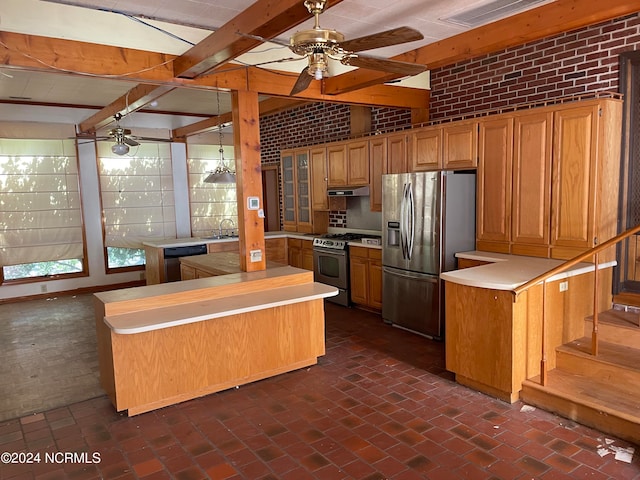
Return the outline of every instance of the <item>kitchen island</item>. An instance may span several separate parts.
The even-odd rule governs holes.
[[[336,288],[313,282],[313,273],[289,266],[278,268],[104,292],[94,295],[101,383],[116,409],[134,415],[315,364],[325,352],[324,335],[324,298],[338,294]]]
[[[446,369],[455,373],[457,382],[511,403],[518,400],[523,380],[540,375],[542,335],[542,284],[536,285],[515,297],[511,290],[563,263],[559,260],[475,251],[457,254],[458,261],[468,260],[479,265],[440,274],[445,283],[445,335]],[[545,309],[547,322],[546,345],[548,369],[555,368],[555,347],[584,336],[584,318],[593,313],[594,264],[581,263],[547,280]],[[599,300],[600,312],[609,309],[612,301],[611,290],[612,268],[616,262],[608,262],[599,265]]]
[[[242,272],[240,265],[239,253],[227,252],[219,252],[180,258],[180,263],[181,279],[186,280],[238,273]],[[267,260],[266,265],[267,269],[286,266],[283,264]]]

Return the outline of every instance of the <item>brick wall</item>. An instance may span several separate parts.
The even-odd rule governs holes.
[[[618,91],[618,54],[640,48],[639,15],[636,14],[605,22],[473,59],[431,71],[431,87],[430,118],[434,120],[457,117],[484,110],[496,110],[510,105],[541,102],[558,98],[595,92]]]
[[[347,105],[323,103],[312,103],[293,109],[266,116],[260,118],[261,161],[263,165],[280,164],[280,150],[301,147],[344,140],[348,139],[350,135],[350,107]],[[373,107],[371,125],[372,131],[409,128],[411,119],[411,110]],[[329,222],[331,227],[346,227],[346,211],[331,211]]]

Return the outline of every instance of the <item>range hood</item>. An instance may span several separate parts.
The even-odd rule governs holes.
[[[332,188],[328,189],[327,194],[330,196],[370,196],[369,190],[369,186],[364,186],[362,187],[346,187],[338,189],[339,188]]]

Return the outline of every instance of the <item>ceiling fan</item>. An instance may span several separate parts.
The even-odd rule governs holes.
[[[418,31],[409,27],[401,27],[345,41],[344,35],[337,31],[320,27],[319,18],[326,4],[326,0],[304,0],[304,5],[315,18],[315,24],[313,29],[296,32],[290,39],[288,46],[294,53],[308,58],[308,65],[300,74],[291,92],[291,96],[301,92],[309,86],[312,80],[320,80],[327,76],[329,59],[337,60],[344,65],[399,74],[406,76],[415,75],[426,71],[426,65],[415,64],[359,54],[357,52],[395,45],[423,39],[423,35]]]
[[[112,152],[117,155],[126,155],[129,151],[131,147],[135,147],[140,145],[140,141],[157,142],[170,142],[170,139],[162,138],[131,136],[131,130],[121,127],[119,121],[124,117],[119,113],[114,114],[115,127],[108,130],[104,136],[84,136],[81,138],[87,138],[92,141],[115,141],[111,148]]]

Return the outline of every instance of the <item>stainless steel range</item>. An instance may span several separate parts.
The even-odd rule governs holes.
[[[348,246],[348,242],[360,239],[369,235],[351,233],[343,234],[328,234],[314,238],[313,244],[314,268],[314,280],[338,288],[339,292],[337,296],[327,298],[327,300],[345,306],[349,306],[351,302],[350,295],[349,261]]]

